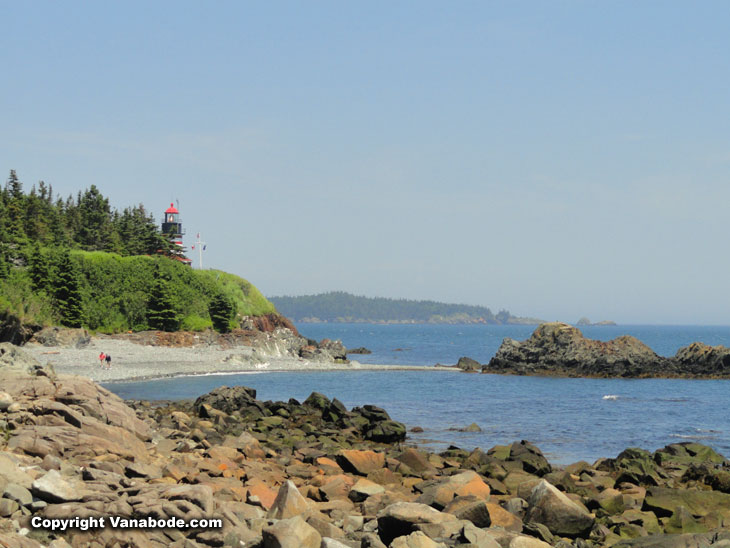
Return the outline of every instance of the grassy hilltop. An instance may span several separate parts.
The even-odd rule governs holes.
[[[26,194],[13,171],[0,193],[0,324],[13,323],[32,326],[64,325],[108,333],[153,329],[174,330],[201,330],[212,327],[222,332],[238,326],[239,316],[258,316],[276,313],[275,307],[249,282],[233,274],[215,270],[198,271],[168,257],[172,248],[169,239],[161,233],[154,219],[141,205],[121,211],[111,209],[108,200],[94,186],[74,198],[54,199],[51,187],[42,183]]]

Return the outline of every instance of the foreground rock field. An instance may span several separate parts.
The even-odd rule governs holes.
[[[0,355],[0,546],[12,548],[65,547],[193,547],[294,548],[388,547],[395,548],[470,547],[488,548],[593,547],[730,547],[730,462],[707,446],[675,443],[653,453],[631,448],[614,458],[553,468],[537,447],[526,441],[469,452],[454,447],[438,455],[407,446],[405,427],[376,406],[347,409],[338,401],[314,392],[305,402],[260,402],[254,390],[245,387],[219,388],[193,402],[161,403],[125,402],[86,378],[55,374],[13,345],[1,344]],[[212,529],[72,529],[54,532],[32,527],[32,519],[77,517],[221,518],[223,527]]]

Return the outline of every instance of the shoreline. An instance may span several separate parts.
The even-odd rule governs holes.
[[[298,371],[305,372],[330,371],[461,371],[453,367],[392,365],[384,364],[363,364],[353,360],[349,364],[309,360],[291,356],[267,354],[254,347],[240,346],[224,348],[219,345],[176,347],[145,345],[113,338],[93,338],[90,343],[81,348],[58,346],[44,346],[37,344],[28,344],[22,347],[42,364],[52,366],[57,373],[83,376],[100,383],[141,382],[157,379],[191,376],[205,376]],[[112,355],[111,369],[100,367],[98,356],[102,352]]]
[[[27,547],[127,544],[137,546],[304,546],[302,538],[314,539],[306,546],[406,546],[411,539],[423,546],[465,546],[463,540],[477,539],[475,546],[621,548],[674,545],[679,538],[688,546],[726,546],[730,538],[726,520],[730,518],[730,461],[708,445],[675,442],[653,452],[636,448],[624,449],[615,457],[553,465],[536,444],[523,440],[471,451],[452,445],[438,453],[409,443],[406,424],[392,419],[385,409],[367,404],[351,408],[316,391],[301,402],[257,400],[257,390],[243,386],[216,388],[195,400],[165,401],[153,406],[148,399],[125,402],[86,377],[57,375],[41,369],[21,351],[10,350],[3,365],[3,416],[10,428],[0,451],[0,480],[4,488],[0,544]],[[178,524],[179,530],[147,527],[128,533],[104,525],[64,529],[32,536],[26,526],[31,518],[87,519],[91,516],[119,516],[136,519],[193,519],[222,516],[219,526],[206,531]],[[55,350],[33,348],[37,354],[71,362],[77,355],[87,360],[98,348]],[[140,356],[157,349],[138,345]]]

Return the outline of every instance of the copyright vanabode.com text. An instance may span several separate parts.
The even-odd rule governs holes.
[[[184,520],[180,518],[157,519],[152,517],[136,518],[128,518],[117,516],[58,518],[51,519],[34,516],[31,520],[31,526],[36,529],[40,528],[55,531],[64,531],[68,529],[76,529],[84,531],[109,527],[116,529],[147,529],[170,528],[184,529],[189,528],[198,528],[213,529],[222,527],[222,520],[217,518]]]

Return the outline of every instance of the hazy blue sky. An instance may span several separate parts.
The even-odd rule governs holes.
[[[421,298],[508,308],[515,314],[574,321],[581,316],[622,322],[729,324],[730,110],[730,2],[613,1],[459,2],[51,2],[1,1],[0,176],[14,169],[27,187],[43,179],[64,196],[95,184],[120,208],[141,202],[159,217],[172,200],[179,199],[188,245],[199,230],[208,244],[204,264],[243,275],[269,296],[343,290],[370,296]]]

